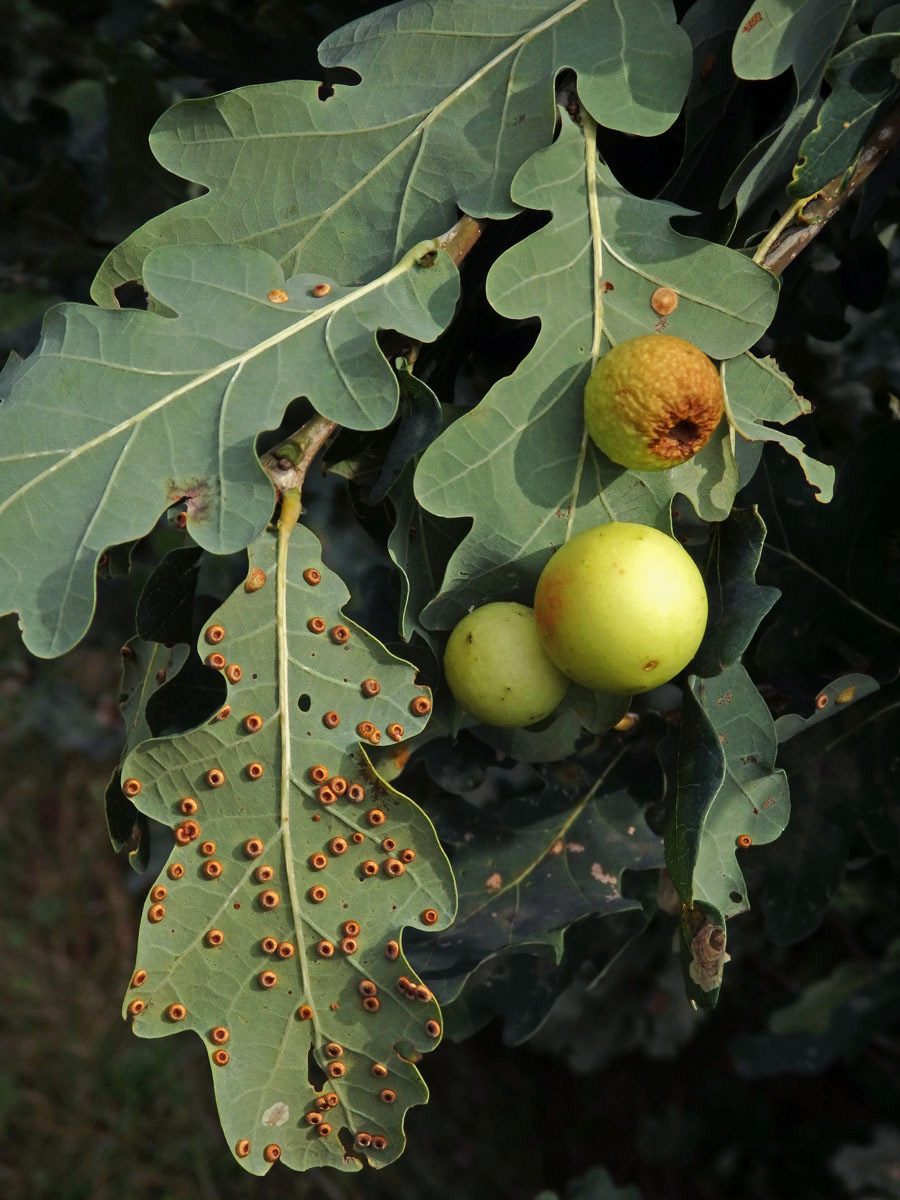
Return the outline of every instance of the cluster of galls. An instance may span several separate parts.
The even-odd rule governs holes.
[[[595,691],[624,696],[653,689],[679,673],[695,655],[706,627],[708,604],[703,578],[685,549],[665,532],[642,524],[615,521],[580,532],[554,553],[537,580],[533,609],[514,602],[491,602],[467,614],[451,632],[444,653],[445,678],[459,705],[481,721],[496,726],[523,727],[544,719],[558,707],[572,681]],[[618,344],[598,362],[585,388],[585,420],[589,436],[610,461],[636,471],[655,471],[681,465],[703,447],[723,417],[723,388],[716,367],[697,347],[675,336],[649,335]]]

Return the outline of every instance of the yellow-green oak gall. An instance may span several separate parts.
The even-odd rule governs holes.
[[[493,602],[476,609],[463,617],[450,634],[444,653],[444,670],[448,685],[461,707],[482,722],[496,726],[525,727],[549,715],[561,701],[570,682],[543,650],[532,608],[514,602]]]
[[[598,361],[589,378],[584,393],[585,422],[591,439],[612,461],[631,469],[643,471],[669,469],[688,460],[705,445],[722,418],[724,402],[723,387],[716,367],[701,350],[686,340],[666,334],[649,334],[616,344]]]
[[[560,548],[547,563],[537,583],[534,608],[538,631],[548,656],[568,677],[593,690],[624,694],[647,691],[669,680],[687,665],[699,647],[708,618],[707,596],[702,576],[687,552],[671,537],[654,528],[636,523],[614,522],[583,531]]]

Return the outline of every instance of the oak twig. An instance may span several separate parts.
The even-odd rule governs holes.
[[[820,191],[810,198],[792,205],[761,244],[753,259],[774,275],[780,275],[796,257],[821,231],[827,221],[834,217],[872,172],[894,148],[900,138],[900,104],[885,115],[875,132],[863,148],[852,171],[844,173],[831,181]]]

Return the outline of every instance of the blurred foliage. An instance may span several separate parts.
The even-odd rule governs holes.
[[[728,981],[714,1013],[696,1014],[685,1000],[672,941],[678,929],[665,876],[657,897],[636,871],[624,911],[597,924],[577,919],[564,934],[546,923],[536,934],[555,943],[546,955],[498,954],[466,977],[447,1015],[448,1040],[429,1064],[430,1105],[409,1115],[410,1145],[401,1164],[372,1177],[274,1171],[264,1186],[270,1198],[378,1200],[427,1192],[431,1200],[546,1197],[666,1200],[884,1198],[900,1195],[900,1043],[898,741],[900,649],[900,517],[897,505],[900,261],[893,235],[900,218],[900,156],[893,156],[785,274],[777,318],[755,352],[773,355],[815,409],[791,429],[838,473],[827,522],[793,461],[772,445],[739,504],[757,507],[769,531],[755,580],[783,594],[743,659],[772,714],[811,716],[831,681],[856,672],[879,686],[780,747],[777,763],[791,778],[792,818],[781,840],[742,852],[741,865],[755,907],[729,941]],[[261,1186],[224,1155],[201,1044],[138,1041],[118,1017],[145,882],[108,848],[103,792],[121,754],[119,655],[143,581],[181,535],[165,524],[135,548],[130,579],[109,571],[91,635],[66,659],[38,665],[23,652],[12,619],[0,622],[0,871],[6,887],[0,930],[5,966],[0,984],[0,1192],[13,1200],[108,1200],[117,1195],[213,1200],[258,1196]],[[322,78],[314,46],[332,28],[380,4],[230,0],[0,0],[0,351],[29,352],[45,307],[61,297],[81,300],[108,249],[143,220],[191,194],[190,187],[161,171],[145,146],[149,126],[174,100],[291,76]],[[769,136],[795,80],[736,78],[727,51],[747,4],[684,0],[676,6],[695,38],[694,83],[686,111],[671,132],[647,140],[601,130],[601,147],[615,173],[635,194],[669,198],[703,215],[678,218],[680,228],[742,243],[768,227],[785,196],[759,196],[740,214],[720,200],[747,144]],[[423,801],[449,847],[464,854],[472,828],[502,828],[508,809],[529,826],[528,797],[560,788],[553,770],[517,765],[468,731],[427,740],[407,764],[403,787]],[[425,351],[420,371],[442,402],[468,407],[531,349],[534,323],[502,321],[483,299],[484,274],[499,250],[538,227],[532,213],[490,232],[464,265],[467,304],[449,339]],[[365,492],[315,477],[308,484],[309,521],[352,589],[351,616],[384,637],[390,510],[365,509]],[[584,736],[578,770],[605,769],[614,788],[622,752],[631,790],[656,835],[675,773],[674,737],[682,699],[673,687],[641,699],[610,743]],[[202,563],[194,625],[227,589],[231,564]],[[869,35],[889,3],[858,4],[852,38]],[[142,636],[157,637],[167,619],[144,608]],[[330,457],[349,460],[354,445],[338,441]],[[388,497],[404,504],[402,475]],[[722,29],[709,36],[711,10]]]

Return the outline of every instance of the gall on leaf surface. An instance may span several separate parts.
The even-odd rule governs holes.
[[[114,307],[116,286],[144,276],[144,257],[161,244],[218,241],[256,246],[278,259],[286,273],[325,271],[347,285],[375,277],[412,243],[454,224],[458,207],[475,217],[509,218],[519,211],[508,190],[519,164],[554,137],[554,76],[565,66],[579,71],[584,102],[606,126],[646,137],[667,129],[680,110],[690,75],[690,42],[677,25],[672,0],[644,0],[635,6],[604,0],[425,0],[388,6],[328,35],[318,50],[323,66],[350,68],[362,77],[358,86],[335,85],[334,95],[323,104],[316,81],[293,81],[250,86],[205,99],[186,101],[163,114],[150,136],[151,149],[164,168],[207,188],[208,192],[150,220],[111,253],[99,271],[91,294],[99,305]]]
[[[410,709],[428,693],[414,683],[413,669],[340,615],[347,589],[322,563],[316,537],[298,525],[279,557],[274,536],[265,532],[250,548],[250,572],[251,592],[241,584],[207,623],[225,630],[215,647],[242,676],[228,687],[229,714],[184,734],[146,741],[128,756],[123,773],[141,784],[134,802],[142,812],[176,830],[184,820],[184,798],[196,801],[194,838],[175,846],[144,906],[135,960],[146,981],[127,990],[124,1009],[137,997],[146,1007],[133,1020],[136,1034],[153,1038],[190,1028],[207,1046],[223,1130],[231,1151],[246,1138],[251,1151],[238,1161],[253,1174],[268,1171],[265,1148],[274,1143],[289,1168],[384,1166],[402,1153],[404,1112],[427,1098],[427,1089],[411,1058],[436,1046],[442,1028],[439,1008],[426,991],[417,999],[397,987],[400,976],[419,984],[401,949],[393,960],[385,947],[401,940],[404,926],[442,930],[452,921],[457,900],[451,870],[428,818],[416,805],[378,779],[361,747],[358,725],[368,720],[382,732],[402,724],[402,738],[419,732],[427,720]],[[325,1137],[305,1117],[330,1092],[338,1098],[323,1117],[332,1131]],[[324,766],[337,798],[332,803],[310,771]],[[306,624],[314,615],[325,619],[326,632],[314,634]],[[338,1134],[345,1129],[357,1141],[347,1156]],[[175,1023],[169,1014],[171,1004],[182,1004],[187,1015]],[[334,641],[328,631],[340,623],[350,635]],[[362,684],[374,677],[381,689],[370,698]],[[358,1133],[387,1141],[383,1147],[359,1142]],[[367,986],[381,1006],[370,1012],[365,1005]],[[322,576],[316,585],[303,577],[310,567]],[[226,1028],[228,1042],[216,1041],[211,1030]],[[228,1062],[217,1065],[216,1049],[226,1050]],[[403,862],[403,873],[391,874],[390,862]],[[208,944],[213,929],[222,935],[220,945]],[[270,953],[261,945],[267,937],[279,948]],[[371,877],[362,870],[366,861],[377,865]],[[326,958],[319,947],[326,941],[334,951]]]
[[[473,527],[450,561],[440,592],[423,613],[423,622],[439,629],[453,625],[471,604],[520,591],[526,603],[550,552],[571,533],[611,520],[641,522],[669,531],[671,498],[679,492],[691,495],[703,519],[725,518],[738,485],[725,427],[693,460],[670,471],[641,474],[610,463],[586,438],[583,417],[583,388],[594,360],[607,345],[661,328],[692,341],[716,359],[737,355],[759,339],[773,316],[778,289],[772,277],[736,251],[675,233],[669,221],[683,210],[667,203],[636,198],[623,191],[599,161],[589,128],[581,129],[565,116],[557,143],[528,160],[514,180],[512,195],[523,206],[553,213],[548,225],[507,251],[490,270],[487,297],[500,314],[513,318],[540,317],[541,329],[534,347],[512,374],[498,381],[475,409],[451,425],[422,456],[414,483],[420,504],[440,516],[473,517]],[[650,305],[652,293],[663,284],[679,292],[679,304],[670,317],[660,318]]]
[[[146,261],[145,284],[177,317],[133,310],[111,312],[80,304],[62,304],[48,312],[36,351],[26,360],[10,364],[0,379],[0,612],[19,610],[26,643],[33,653],[48,657],[65,652],[85,633],[94,607],[96,561],[107,546],[144,536],[166,508],[185,497],[189,531],[196,542],[216,555],[241,550],[261,532],[273,509],[273,489],[254,454],[260,430],[277,427],[289,401],[305,394],[320,414],[353,429],[376,429],[390,423],[398,406],[398,382],[376,343],[375,331],[386,326],[423,341],[434,340],[453,316],[459,277],[448,255],[440,254],[429,268],[417,264],[429,244],[418,246],[376,281],[354,290],[333,284],[324,298],[311,295],[321,277],[300,275],[286,281],[278,264],[262,251],[235,246],[165,247]],[[287,294],[287,302],[274,303],[267,295],[275,289]]]

